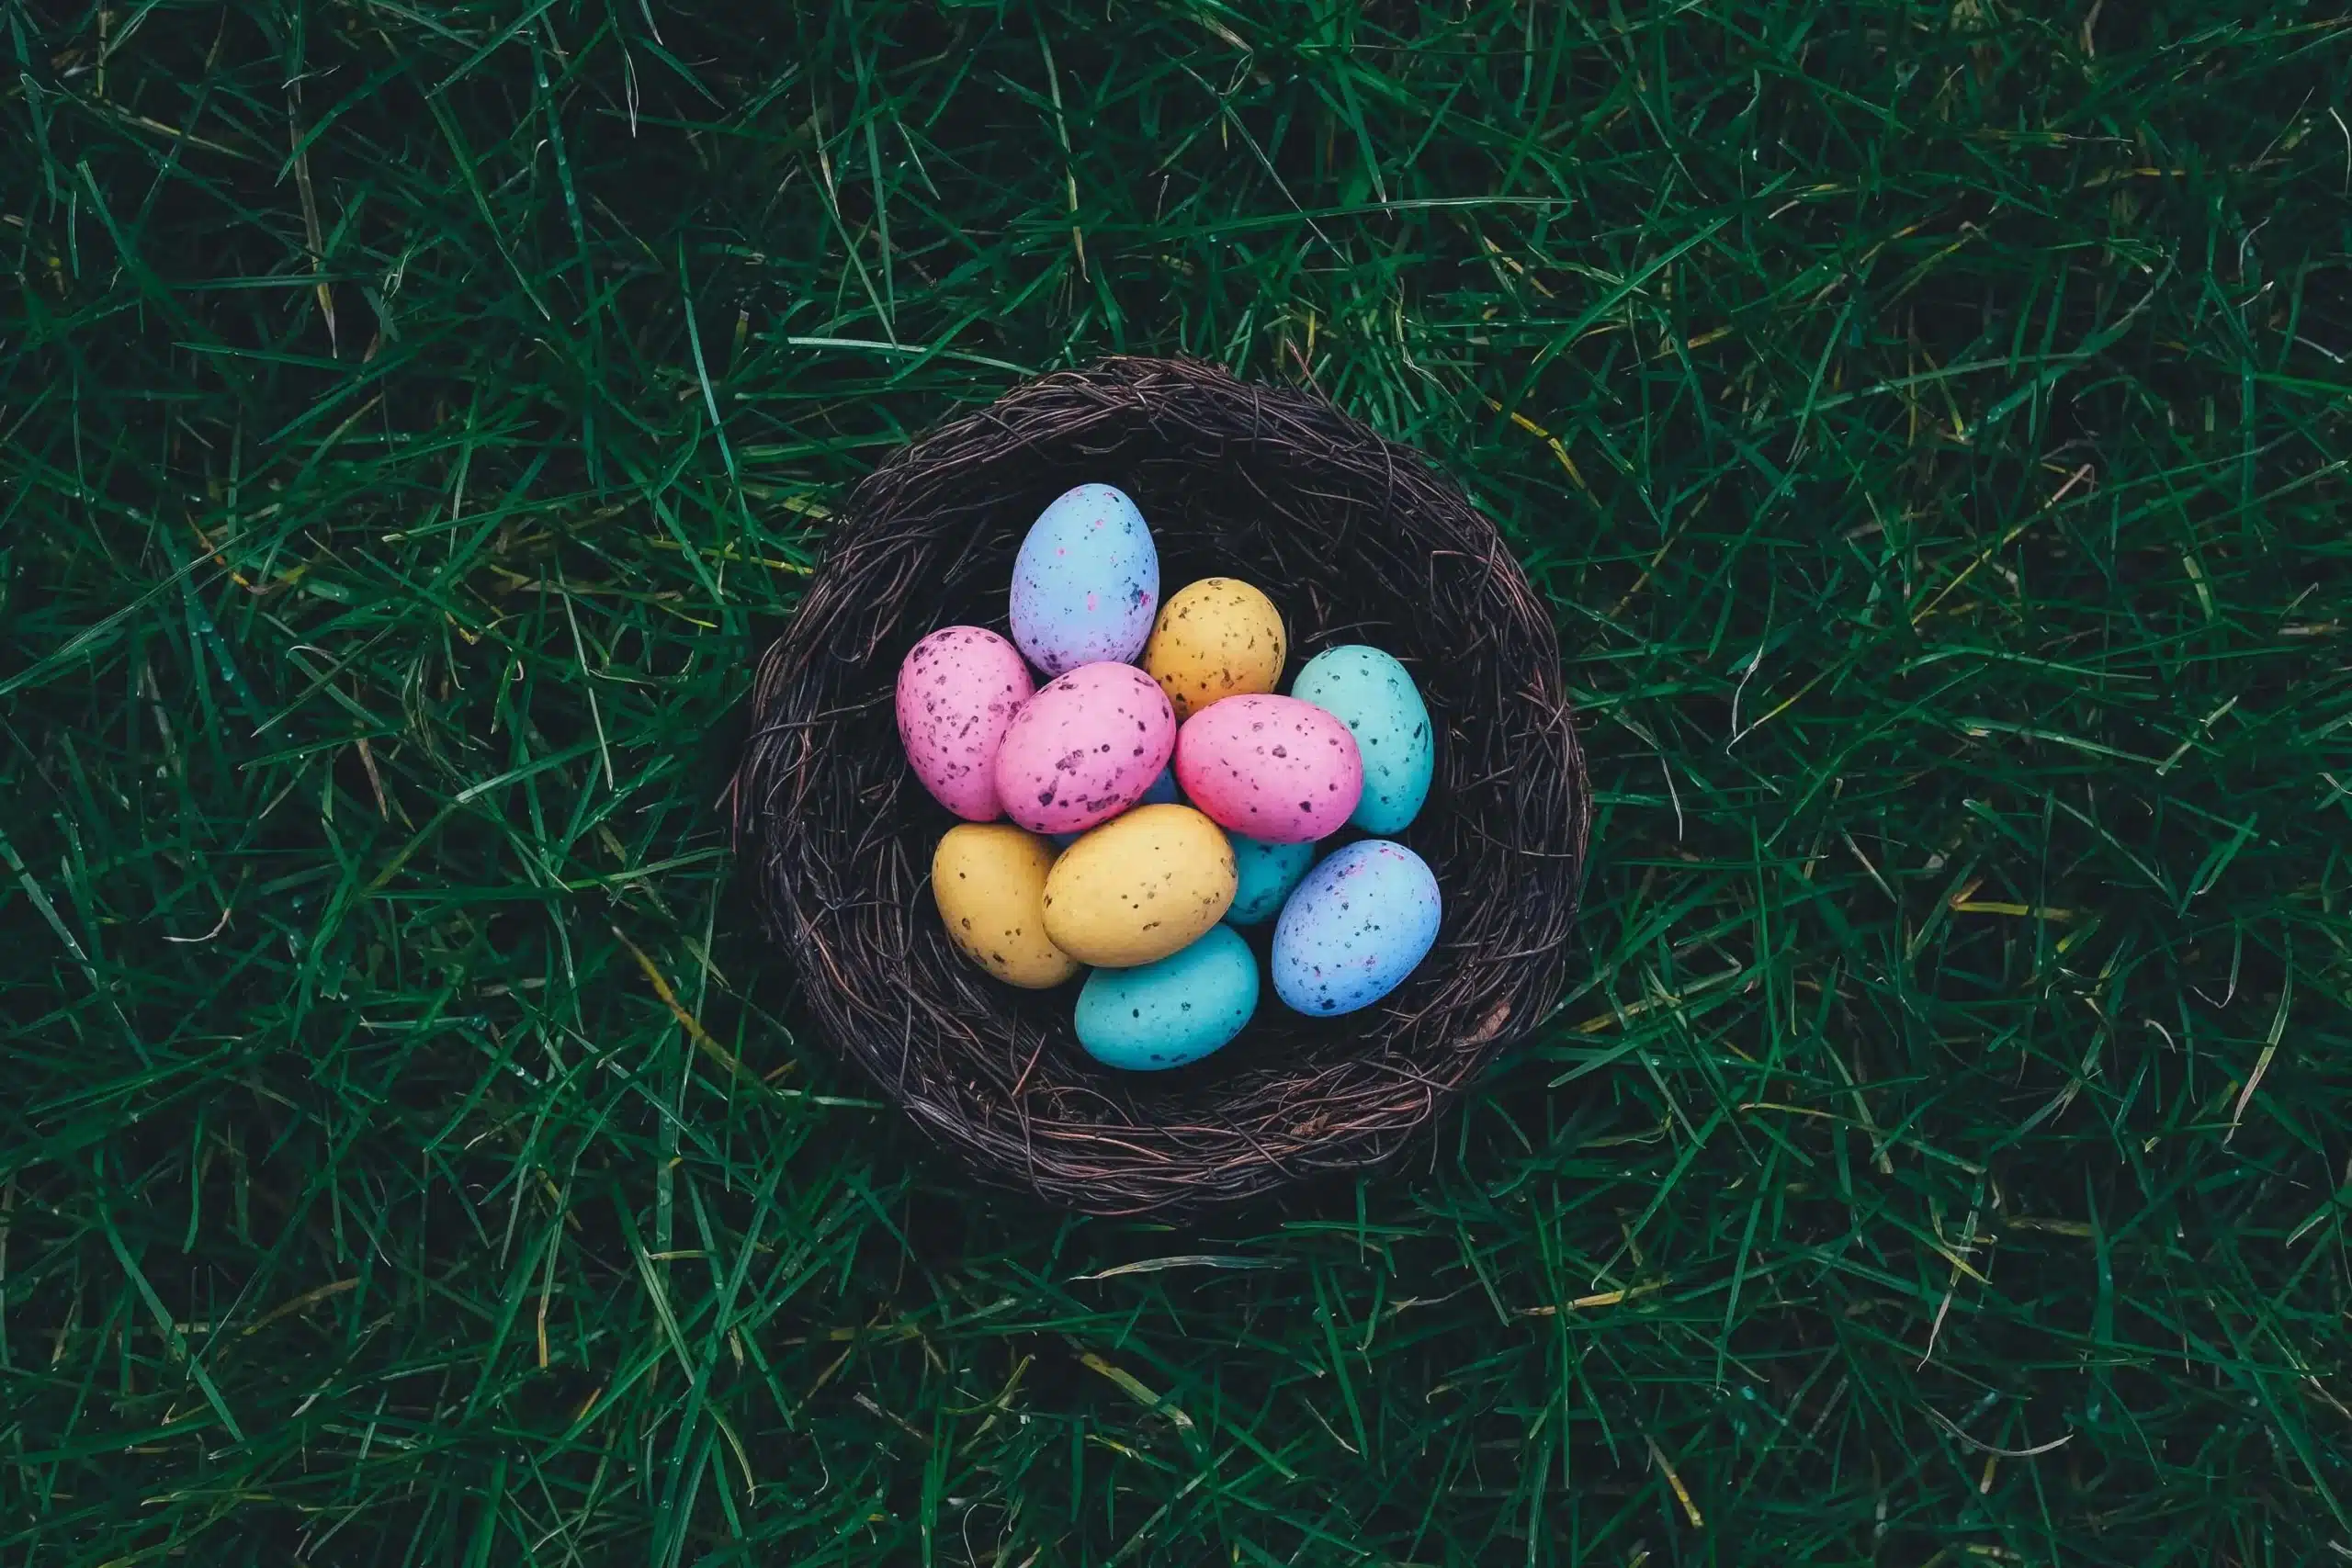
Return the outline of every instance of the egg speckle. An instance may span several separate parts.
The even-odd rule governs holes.
[[[1141,806],[1083,836],[1056,861],[1042,895],[1046,930],[1055,944],[1086,964],[1125,968],[1148,964],[1182,950],[1221,920],[1234,897],[1236,873],[1230,844],[1215,824],[1189,806]]]
[[[1090,975],[1076,1004],[1074,1022],[1080,1046],[1103,1065],[1125,1070],[1164,1070],[1193,1063],[1228,1043],[1249,1023],[1261,992],[1257,961],[1245,941],[1228,926],[1217,925],[1173,954],[1144,965],[1124,969],[1098,968]]]
[[[1012,637],[1033,664],[1054,677],[1092,662],[1133,660],[1144,648],[1159,605],[1159,574],[1156,546],[1140,513],[1127,496],[1114,486],[1086,483],[1065,492],[1043,512],[1023,538],[1014,563],[1010,603]]]
[[[1175,754],[1176,780],[1189,800],[1224,827],[1271,842],[1300,842],[1325,837],[1343,825],[1355,808],[1363,788],[1363,767],[1355,739],[1343,723],[1327,711],[1292,696],[1252,694],[1226,698],[1194,714],[1180,728]]]
[[[1016,714],[999,747],[995,780],[1005,811],[1021,826],[1044,834],[1080,831],[1108,820],[1141,799],[1169,763],[1175,738],[1175,721],[1164,694],[1144,672],[1131,665],[1107,662],[1080,666],[1041,688]]]
[[[1042,895],[1056,855],[1049,845],[1009,823],[966,824],[951,829],[942,839],[933,856],[932,891],[949,938],[967,956],[1001,980],[1023,988],[1046,988],[1064,983],[1078,972],[1079,964],[1052,942],[1046,931]]]
[[[1194,712],[1229,695],[1273,693],[1287,655],[1287,639],[1279,610],[1261,591],[1236,578],[1214,577],[1196,581],[1170,596],[1159,615],[1142,656],[1143,666],[1167,692],[1180,722]]]
[[[1434,734],[1430,714],[1408,671],[1388,652],[1365,645],[1346,645],[1327,649],[1308,661],[1293,682],[1291,694],[1332,713],[1346,724],[1358,741],[1364,774],[1363,792],[1350,819],[1354,826],[1382,837],[1398,833],[1415,819],[1429,795],[1434,774]]]
[[[1272,975],[1277,994],[1287,1006],[1309,1016],[1334,1016],[1357,1010],[1379,1001],[1406,979],[1434,945],[1442,913],[1442,897],[1434,875],[1418,854],[1390,840],[1365,840],[1345,846],[1311,870],[1283,908],[1272,944]]]

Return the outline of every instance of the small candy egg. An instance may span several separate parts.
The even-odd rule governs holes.
[[[1316,846],[1310,841],[1275,844],[1228,831],[1237,866],[1237,893],[1225,919],[1232,926],[1252,926],[1275,916],[1313,863]]]
[[[1367,645],[1346,645],[1327,649],[1308,661],[1293,682],[1292,694],[1336,715],[1357,739],[1364,773],[1363,795],[1349,820],[1368,832],[1385,836],[1399,832],[1413,821],[1429,795],[1434,771],[1433,728],[1427,709],[1408,671],[1390,654]]]
[[[1047,507],[1030,528],[1016,556],[1011,590],[1010,622],[1013,639],[1031,661],[1053,677],[1092,662],[1133,660],[1144,647],[1159,605],[1159,573],[1156,546],[1139,511],[1125,493],[1110,485],[1086,484],[1067,491]]]
[[[1003,637],[980,626],[956,626],[935,630],[916,644],[900,666],[896,691],[897,723],[906,752],[919,781],[944,807],[971,821],[991,821],[1003,815],[995,782],[996,761],[1002,738],[1018,709],[1034,694],[1033,679],[1018,650]]]
[[[1240,1032],[1254,1012],[1261,988],[1256,959],[1245,941],[1229,926],[1218,925],[1176,953],[1136,968],[1095,968],[1080,991],[1073,1014],[1080,1046],[1105,1066],[1126,1070],[1161,1070],[1188,1065],[1220,1048]]]
[[[1326,837],[1344,824],[1358,803],[1363,786],[1362,762],[1354,739],[1342,721],[1325,710],[1292,696],[1252,694],[1226,698],[1194,714],[1180,728],[1174,760],[1177,781],[1189,801],[1227,829],[1272,842],[1300,842]]]
[[[1025,829],[1043,833],[1081,831],[1114,818],[1139,800],[1169,763],[1175,738],[1175,721],[1164,694],[1142,671],[1131,665],[1106,662],[1080,666],[1040,689],[1015,715],[999,747],[994,782],[1007,815]]]
[[[1292,1009],[1316,1017],[1352,1012],[1378,1001],[1403,981],[1430,951],[1439,929],[1442,900],[1434,875],[1420,857],[1400,844],[1383,840],[1363,840],[1342,848],[1313,869],[1286,903],[1277,925],[1272,948],[1272,974],[1278,996]]]
[[[1085,835],[1056,861],[1041,898],[1046,934],[1056,945],[1083,964],[1124,969],[1149,964],[1187,947],[1221,919],[1232,902],[1237,881],[1233,856],[1227,839],[1210,819],[1187,806],[1163,805],[1139,807]]]
[[[1168,694],[1180,723],[1193,713],[1229,695],[1274,693],[1286,658],[1287,643],[1281,615],[1272,602],[1259,589],[1236,578],[1214,577],[1193,581],[1167,599],[1142,655],[1142,666]]]
[[[1049,988],[1074,976],[1080,964],[1048,939],[1044,922],[1043,894],[1055,856],[1050,847],[1029,833],[1006,823],[964,824],[950,829],[942,838],[933,859],[933,894],[949,937],[965,954],[1001,980],[1023,988]]]

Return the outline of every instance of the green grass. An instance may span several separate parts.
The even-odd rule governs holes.
[[[2314,1564],[2352,1556],[2352,32],[2333,6],[1701,0],[1697,5],[986,5],[49,4],[0,7],[0,1561],[10,1563],[1874,1564]],[[1186,352],[1321,390],[1462,475],[1555,604],[1600,804],[1572,996],[1408,1168],[1320,1204],[1190,1228],[1077,1220],[978,1195],[807,1036],[741,902],[716,809],[753,650],[789,615],[845,487],[910,434],[1042,370],[1112,351]]]

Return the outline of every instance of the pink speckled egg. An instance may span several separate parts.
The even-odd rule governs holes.
[[[1270,843],[1295,843],[1324,838],[1345,824],[1363,793],[1363,770],[1356,740],[1344,723],[1322,708],[1294,697],[1248,694],[1223,699],[1192,715],[1179,731],[1174,764],[1178,783],[1187,798],[1222,827]]]
[[[1176,722],[1167,695],[1151,677],[1133,665],[1108,661],[1081,665],[1046,683],[1015,716],[997,753],[996,791],[1012,820],[1032,831],[1049,834],[1081,831],[1106,821],[1138,802],[1168,763],[1176,739]]]
[[[896,687],[897,723],[906,752],[918,779],[939,802],[959,817],[977,822],[993,821],[1004,814],[996,784],[997,755],[1009,726],[1035,691],[1033,679],[1018,649],[1004,637],[978,626],[953,626],[933,632],[916,644],[901,665]]]

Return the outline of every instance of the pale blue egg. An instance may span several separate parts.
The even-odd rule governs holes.
[[[1291,843],[1268,842],[1229,831],[1227,835],[1234,852],[1238,875],[1237,893],[1225,919],[1234,926],[1251,926],[1275,917],[1313,863],[1316,846],[1312,841]]]
[[[1388,840],[1364,840],[1346,846],[1313,868],[1283,908],[1272,944],[1272,975],[1277,994],[1287,1006],[1311,1016],[1330,1016],[1354,1011],[1378,1001],[1407,978],[1434,945],[1442,908],[1440,890],[1432,872],[1414,852]]]
[[[1396,834],[1413,821],[1430,795],[1434,771],[1433,729],[1428,710],[1408,670],[1390,654],[1368,645],[1346,645],[1327,649],[1307,662],[1294,681],[1291,694],[1335,715],[1355,734],[1363,766],[1363,788],[1350,822],[1370,833]]]
[[[1125,494],[1112,485],[1088,484],[1070,489],[1049,505],[1028,530],[1014,561],[1010,601],[1012,637],[1031,662],[1053,677],[1094,661],[1131,662],[1142,652],[1159,608],[1159,572],[1156,546],[1139,511]]]
[[[1230,926],[1217,925],[1187,947],[1156,963],[1125,969],[1098,968],[1091,973],[1075,1005],[1075,1028],[1081,1046],[1108,1067],[1138,1071],[1163,1070],[1195,1062],[1228,1043],[1249,1023],[1261,989],[1256,959],[1244,940]]]

